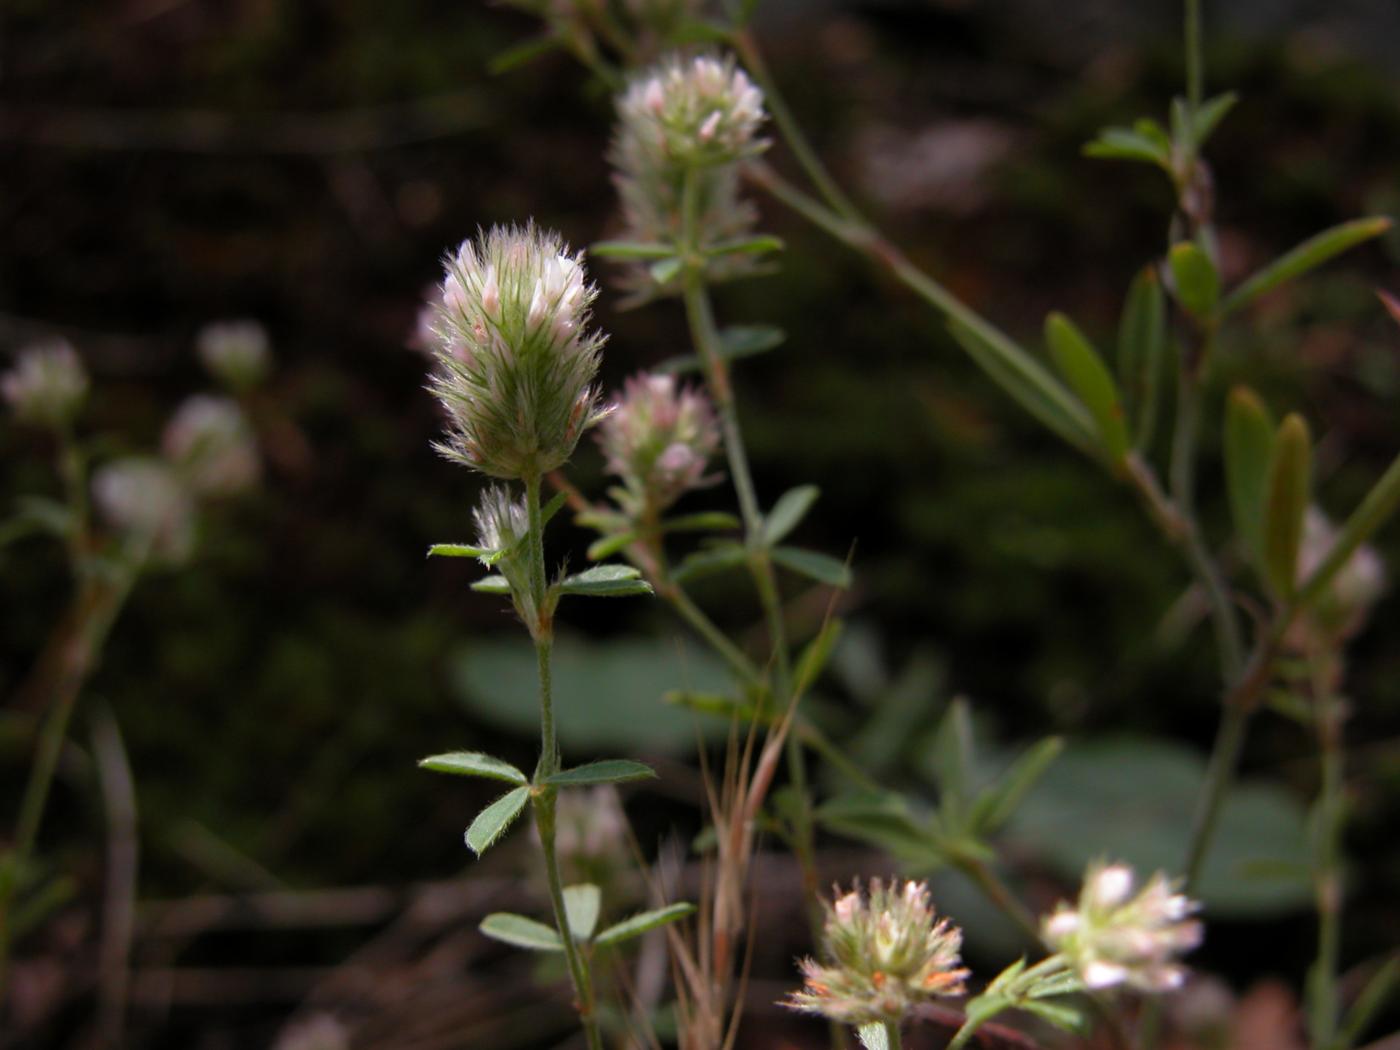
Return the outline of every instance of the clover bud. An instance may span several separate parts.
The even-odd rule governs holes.
[[[604,453],[608,471],[624,480],[624,510],[636,516],[647,510],[658,512],[667,508],[688,491],[704,486],[714,480],[705,476],[706,466],[720,445],[719,429],[709,398],[697,388],[679,385],[672,375],[642,373],[626,381],[622,393],[599,428],[597,439]]]
[[[936,918],[926,884],[912,881],[887,885],[877,879],[870,881],[868,894],[862,894],[859,885],[827,907],[823,938],[823,964],[809,958],[799,963],[806,982],[802,990],[792,993],[783,1005],[796,1010],[823,1015],[835,1021],[856,1026],[879,1021],[898,1023],[919,1004],[934,997],[963,995],[968,970],[960,966],[961,931],[947,920]]]
[[[197,394],[186,400],[177,410],[167,425],[162,438],[162,450],[194,493],[201,496],[215,498],[235,495],[254,486],[261,473],[255,438],[252,429],[238,404],[231,399]]]
[[[436,365],[428,387],[442,404],[448,418],[446,437],[433,445],[440,454],[497,478],[517,479],[550,471],[569,459],[582,432],[602,418],[594,382],[605,336],[587,328],[596,287],[587,283],[580,254],[572,254],[556,233],[542,231],[531,224],[524,228],[496,227],[461,245],[446,261],[446,274],[434,312],[432,349]]]
[[[232,320],[211,323],[203,327],[196,337],[197,353],[209,373],[233,391],[239,393],[245,392],[255,387],[265,379],[271,368],[271,358],[269,341],[265,328],[254,320]]]
[[[1176,885],[1162,873],[1154,874],[1139,890],[1134,872],[1126,864],[1092,864],[1086,874],[1076,909],[1063,902],[1041,923],[1044,940],[1067,959],[1088,988],[1105,988],[1124,984],[1153,993],[1179,988],[1185,980],[1187,970],[1177,962],[1178,956],[1199,946],[1202,938],[1202,924],[1190,918],[1200,905],[1176,891]]]
[[[0,377],[0,391],[13,407],[16,417],[25,423],[52,428],[60,428],[69,424],[80,410],[89,388],[89,379],[80,359],[71,346],[60,340],[28,348],[22,352],[14,368]]]
[[[473,513],[478,548],[485,552],[480,557],[482,564],[499,572],[511,586],[513,597],[518,601],[528,598],[530,591],[528,569],[523,544],[529,529],[528,509],[524,500],[513,499],[509,488],[503,485],[490,485],[482,493],[478,504]]]
[[[94,503],[108,523],[126,535],[131,546],[143,549],[158,560],[177,564],[188,557],[193,545],[194,507],[190,495],[171,466],[158,459],[147,457],[127,457],[107,464],[95,471],[91,483]]]

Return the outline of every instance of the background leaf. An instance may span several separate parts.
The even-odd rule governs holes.
[[[480,924],[480,931],[490,938],[521,948],[549,952],[563,952],[563,943],[558,933],[551,927],[532,919],[513,913],[499,912],[488,915]]]

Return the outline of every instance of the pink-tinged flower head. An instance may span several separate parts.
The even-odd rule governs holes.
[[[89,380],[81,360],[71,346],[60,340],[28,348],[22,352],[14,368],[0,377],[0,391],[13,408],[17,418],[24,422],[43,427],[62,427],[70,423],[79,411],[88,392]]]
[[[156,458],[129,457],[108,463],[94,472],[91,485],[94,504],[107,522],[125,535],[127,545],[161,561],[176,563],[186,560],[194,545],[194,505],[190,494],[170,465]]]
[[[758,130],[766,119],[762,93],[732,58],[707,55],[688,57],[674,53],[632,79],[618,102],[619,117],[629,132],[649,148],[657,165],[681,168],[731,163],[762,151],[768,143],[758,137]]]
[[[495,227],[464,243],[446,260],[444,280],[432,309],[431,347],[436,363],[429,385],[448,415],[448,435],[434,446],[442,455],[500,478],[520,478],[554,469],[568,459],[583,431],[601,418],[594,382],[604,336],[587,328],[596,287],[587,282],[580,254],[572,253],[559,237],[530,224],[523,228]]]
[[[202,328],[196,338],[196,348],[201,361],[212,375],[234,391],[247,391],[264,380],[271,369],[271,353],[267,332],[259,322],[252,320],[232,320],[211,323]]]
[[[1125,984],[1151,993],[1179,988],[1186,978],[1186,969],[1177,962],[1178,957],[1200,945],[1203,926],[1192,918],[1200,905],[1176,891],[1176,885],[1160,872],[1139,887],[1134,871],[1124,864],[1099,864],[1089,866],[1076,908],[1062,902],[1042,923],[1042,934],[1049,945],[1065,956],[1089,988],[1104,988]]]
[[[823,962],[807,959],[799,963],[806,983],[783,1004],[795,1010],[823,1015],[838,1022],[857,1026],[873,1022],[899,1022],[920,1003],[935,997],[963,995],[968,971],[960,965],[961,931],[935,915],[926,884],[918,882],[884,884],[877,879],[870,881],[868,893],[862,894],[858,885],[828,907],[823,936]]]
[[[622,393],[599,428],[598,439],[606,457],[608,471],[623,479],[627,505],[623,509],[633,514],[664,510],[688,491],[709,484],[705,469],[721,443],[718,427],[709,398],[697,388],[680,385],[671,375],[642,373],[626,381]]]
[[[162,440],[162,452],[175,466],[192,491],[200,496],[217,498],[235,495],[255,486],[261,473],[256,441],[251,426],[236,402],[230,399],[205,395],[194,395],[182,404],[166,426]]]

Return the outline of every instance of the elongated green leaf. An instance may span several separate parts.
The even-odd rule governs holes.
[[[1390,218],[1379,216],[1354,220],[1331,228],[1307,240],[1266,266],[1246,280],[1229,295],[1221,306],[1222,316],[1233,312],[1280,285],[1317,267],[1344,251],[1386,232],[1392,225]]]
[[[558,584],[559,593],[590,596],[624,596],[653,593],[650,584],[640,578],[641,574],[636,567],[614,564],[596,566],[567,577]]]
[[[672,689],[662,695],[660,702],[686,708],[707,715],[717,715],[722,718],[737,718],[749,723],[758,717],[759,710],[752,702],[722,693],[702,693],[687,689]]]
[[[646,259],[657,260],[674,258],[677,254],[675,246],[650,242],[612,241],[595,242],[588,250],[590,255],[601,258],[634,259]]]
[[[1227,92],[1204,102],[1195,112],[1193,123],[1193,134],[1197,150],[1203,146],[1224,118],[1233,108],[1238,101],[1238,96],[1233,92]]]
[[[504,576],[498,575],[491,575],[471,584],[471,589],[481,593],[507,595],[511,593],[510,584]]]
[[[832,618],[823,627],[816,637],[811,640],[803,650],[796,664],[794,680],[802,688],[808,687],[820,676],[842,634],[844,623],[840,618]]]
[[[609,557],[630,544],[637,539],[637,533],[629,530],[602,537],[589,546],[587,553],[587,557],[592,560],[599,560]]]
[[[1300,606],[1305,607],[1315,601],[1356,550],[1380,528],[1400,504],[1400,457],[1398,455],[1348,519],[1338,534],[1331,549],[1301,587],[1298,599]]]
[[[1366,983],[1346,1015],[1337,1047],[1349,1048],[1356,1045],[1384,1006],[1400,987],[1400,956],[1392,956],[1378,969]]]
[[[487,557],[494,553],[491,549],[459,544],[434,544],[429,547],[428,556],[474,558]]]
[[[545,778],[544,783],[558,787],[571,787],[618,783],[656,777],[655,771],[643,763],[630,760],[615,759],[598,761],[553,774]]]
[[[520,770],[511,764],[484,753],[459,751],[430,756],[419,761],[419,767],[435,772],[495,779],[522,785],[528,783],[528,777]]]
[[[1295,591],[1298,558],[1311,486],[1311,440],[1308,426],[1301,415],[1294,413],[1284,419],[1277,432],[1269,467],[1263,526],[1263,550],[1267,577],[1276,594],[1284,600],[1291,599]]]
[[[1205,251],[1193,242],[1181,242],[1172,247],[1168,256],[1169,264],[1174,279],[1177,299],[1188,313],[1200,319],[1210,316],[1219,302],[1220,282],[1215,266]]]
[[[661,525],[662,531],[667,532],[721,531],[740,528],[741,522],[735,515],[725,512],[712,511],[695,513],[664,520]]]
[[[1137,134],[1152,142],[1165,157],[1170,154],[1171,142],[1168,134],[1157,121],[1151,118],[1140,118],[1134,122],[1132,130]]]
[[[1102,130],[1097,138],[1083,146],[1084,155],[1093,158],[1137,161],[1165,168],[1169,166],[1169,153],[1154,136],[1131,129],[1119,127],[1110,127]]]
[[[1224,456],[1227,487],[1236,532],[1256,566],[1263,566],[1263,531],[1264,507],[1268,486],[1268,474],[1274,440],[1274,424],[1263,401],[1249,387],[1237,386],[1230,393],[1227,403],[1224,443]]]
[[[547,526],[550,522],[564,506],[567,500],[567,493],[563,491],[558,491],[545,503],[541,513],[542,527]],[[522,536],[522,546],[524,540]]]
[[[765,519],[763,532],[765,543],[770,546],[775,545],[789,534],[800,522],[818,498],[821,491],[814,485],[804,485],[789,490],[780,497]]]
[[[530,786],[521,786],[502,796],[482,810],[467,830],[465,837],[466,844],[479,856],[492,846],[519,815],[529,800]]]
[[[730,326],[720,331],[720,358],[730,362],[761,354],[777,347],[785,341],[786,335],[782,330],[771,326]],[[671,374],[688,374],[702,372],[702,362],[694,355],[683,355],[666,360],[656,367],[655,371]]]
[[[971,772],[975,758],[970,713],[966,699],[957,696],[951,703],[940,725],[935,741],[940,808],[946,826],[951,834],[962,826],[962,818],[971,800]]]
[[[1130,441],[1120,394],[1114,379],[1097,352],[1074,324],[1064,314],[1052,313],[1046,319],[1045,337],[1062,375],[1094,417],[1102,446],[1113,461],[1120,461],[1129,450]]]
[[[577,941],[587,941],[596,927],[601,905],[601,889],[595,884],[579,884],[564,887],[562,891],[568,925],[572,935]]]
[[[481,932],[491,938],[516,947],[540,951],[563,951],[563,942],[556,930],[535,920],[513,913],[499,912],[488,915],[479,926]]]
[[[726,254],[762,254],[784,250],[785,244],[779,237],[768,235],[758,236],[734,239],[717,243],[706,249],[705,254],[711,257]]]
[[[885,1023],[877,1021],[862,1025],[858,1029],[858,1038],[864,1050],[891,1050]]]
[[[974,805],[969,822],[974,833],[985,835],[994,833],[1010,820],[1022,800],[1064,748],[1064,738],[1052,736],[1037,743],[1022,754],[1005,773],[996,785],[981,794]]]
[[[1167,340],[1165,300],[1155,266],[1147,266],[1140,271],[1130,287],[1120,321],[1118,346],[1119,372],[1125,414],[1133,423],[1133,446],[1139,450],[1147,448],[1153,440],[1159,411],[1162,365]]]
[[[975,329],[953,320],[949,325],[950,333],[976,363],[1007,393],[1035,418],[1073,446],[1087,452],[1097,446],[1095,426],[1086,409],[1046,369],[993,329]]]
[[[607,928],[594,938],[594,943],[599,946],[614,945],[636,937],[651,930],[687,917],[695,912],[695,905],[688,903],[676,903],[667,906],[638,914]]]
[[[694,552],[684,558],[672,572],[672,580],[678,583],[683,583],[742,566],[747,561],[747,553],[743,547],[737,543],[727,542],[713,547]]]
[[[773,561],[790,570],[829,586],[845,589],[851,585],[852,575],[849,567],[844,562],[825,554],[795,547],[779,546],[770,551]]]
[[[1029,999],[1017,1004],[1019,1008],[1029,1012],[1055,1026],[1067,1031],[1078,1031],[1084,1028],[1084,1017],[1078,1009],[1068,1005],[1047,1002],[1037,999]]]

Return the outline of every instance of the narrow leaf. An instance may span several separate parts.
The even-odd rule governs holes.
[[[1196,318],[1203,319],[1211,315],[1218,303],[1220,294],[1220,280],[1214,265],[1205,251],[1193,242],[1181,242],[1172,247],[1168,256],[1169,264],[1174,280],[1177,298],[1185,310]]]
[[[513,913],[499,912],[488,915],[478,927],[482,933],[491,938],[521,948],[542,951],[563,951],[563,941],[554,929],[535,920]]]
[[[484,753],[458,751],[431,756],[423,759],[419,763],[420,768],[442,773],[471,776],[500,780],[520,785],[528,784],[528,778],[523,772],[511,764]]]
[[[720,358],[730,362],[764,353],[782,344],[786,338],[785,332],[773,326],[730,326],[720,331]],[[689,374],[702,372],[702,363],[696,355],[682,355],[667,360],[656,366],[655,371],[671,374]]]
[[[1400,457],[1398,455],[1345,523],[1329,552],[1301,587],[1298,602],[1304,608],[1320,596],[1331,581],[1358,548],[1369,539],[1392,514],[1400,502]]]
[[[649,269],[652,279],[659,285],[667,284],[679,275],[684,265],[680,258],[672,256],[653,263]]]
[[[785,244],[779,237],[768,235],[761,235],[752,237],[735,239],[717,243],[706,249],[705,254],[711,257],[726,254],[761,254],[784,250]]]
[[[974,832],[985,835],[995,833],[1013,816],[1022,800],[1064,748],[1064,738],[1051,736],[1032,746],[1017,759],[994,787],[989,789],[978,798],[972,813],[970,823]]]
[[[971,770],[974,759],[972,730],[969,708],[965,698],[957,697],[951,703],[941,723],[935,739],[938,784],[940,795],[940,808],[950,834],[960,828],[971,794]]]
[[[808,550],[780,545],[771,551],[772,560],[792,571],[832,587],[846,589],[851,585],[852,577],[849,565],[828,555]]]
[[[635,531],[624,531],[603,537],[591,544],[587,551],[587,557],[591,560],[600,560],[608,557],[623,549],[637,539]]]
[[[1238,96],[1231,91],[1205,101],[1195,112],[1193,123],[1193,135],[1197,149],[1203,146],[1223,119],[1233,108],[1238,101]]]
[[[1376,1016],[1400,986],[1400,956],[1391,956],[1372,976],[1363,987],[1346,1016],[1338,1046],[1353,1047],[1365,1033]]]
[[[672,580],[678,583],[687,582],[744,565],[748,554],[741,545],[730,542],[692,553],[682,560],[672,573]]]
[[[500,797],[481,811],[466,832],[465,839],[467,845],[479,856],[492,846],[519,815],[530,798],[530,786],[521,786]]]
[[[1092,158],[1136,161],[1163,167],[1170,165],[1168,151],[1152,136],[1128,128],[1110,127],[1102,130],[1097,138],[1083,146],[1084,155]]]
[[[1274,440],[1274,424],[1264,403],[1250,388],[1239,386],[1231,390],[1227,403],[1224,439],[1224,461],[1227,486],[1235,529],[1255,565],[1263,566],[1263,531],[1264,507],[1268,486],[1268,474]]]
[[[1058,1028],[1068,1031],[1080,1031],[1084,1025],[1083,1015],[1075,1007],[1034,999],[1029,999],[1017,1004],[1019,1008],[1037,1016]]]
[[[471,584],[471,589],[481,593],[507,595],[511,593],[510,584],[503,575],[491,575]]]
[[[788,490],[780,497],[765,519],[763,532],[765,543],[771,547],[787,536],[800,522],[818,498],[821,491],[814,485],[805,485]]]
[[[949,325],[950,333],[976,363],[1007,393],[1035,418],[1071,445],[1085,452],[1096,446],[1094,422],[1085,409],[1047,370],[990,326],[976,329],[954,320]]]
[[[1103,448],[1114,462],[1119,461],[1127,454],[1130,442],[1121,399],[1116,382],[1098,354],[1076,326],[1064,314],[1052,313],[1046,319],[1045,336],[1060,372],[1094,417]]]
[[[493,75],[500,75],[527,64],[547,53],[563,46],[563,39],[557,32],[527,40],[504,51],[493,58],[488,65],[488,72]]]
[[[617,944],[636,937],[651,930],[687,917],[695,912],[695,905],[688,903],[675,903],[662,908],[640,913],[607,928],[594,939],[595,944],[601,946]]]
[[[541,527],[548,525],[566,503],[567,493],[559,490],[544,506],[541,515]]]
[[[567,577],[558,584],[560,594],[573,594],[591,596],[623,596],[653,593],[650,584],[640,578],[641,574],[635,567],[615,564],[599,565]]]
[[[669,259],[676,256],[675,246],[650,242],[610,241],[595,242],[588,250],[590,255],[601,258],[634,259]]]
[[[794,680],[800,688],[808,687],[820,676],[841,636],[844,624],[839,618],[832,618],[826,623],[818,634],[803,650],[796,664]]]
[[[661,524],[662,532],[719,531],[738,529],[742,523],[733,513],[717,512],[700,512],[664,520]]]
[[[1309,429],[1304,418],[1294,412],[1286,417],[1278,429],[1269,466],[1263,526],[1264,565],[1269,582],[1277,595],[1284,600],[1291,599],[1295,591],[1298,556],[1303,533],[1304,518],[1310,496],[1311,444]]]
[[[487,557],[494,553],[491,549],[459,544],[434,544],[429,547],[428,556],[452,557],[461,558],[478,558]]]
[[[599,760],[545,777],[544,783],[557,787],[570,787],[618,783],[656,777],[656,772],[650,767],[635,760]]]
[[[1118,347],[1119,371],[1125,415],[1134,422],[1133,446],[1140,450],[1147,448],[1153,440],[1160,403],[1162,364],[1167,339],[1165,300],[1155,266],[1147,266],[1140,271],[1130,287],[1120,322]]]
[[[595,884],[579,884],[564,887],[562,892],[568,925],[572,936],[579,941],[587,941],[596,927],[601,905],[601,889]]]
[[[1280,285],[1317,267],[1344,251],[1386,232],[1392,225],[1390,218],[1379,216],[1355,220],[1335,226],[1312,237],[1258,271],[1233,291],[1222,304],[1221,311],[1222,316],[1233,312]]]

